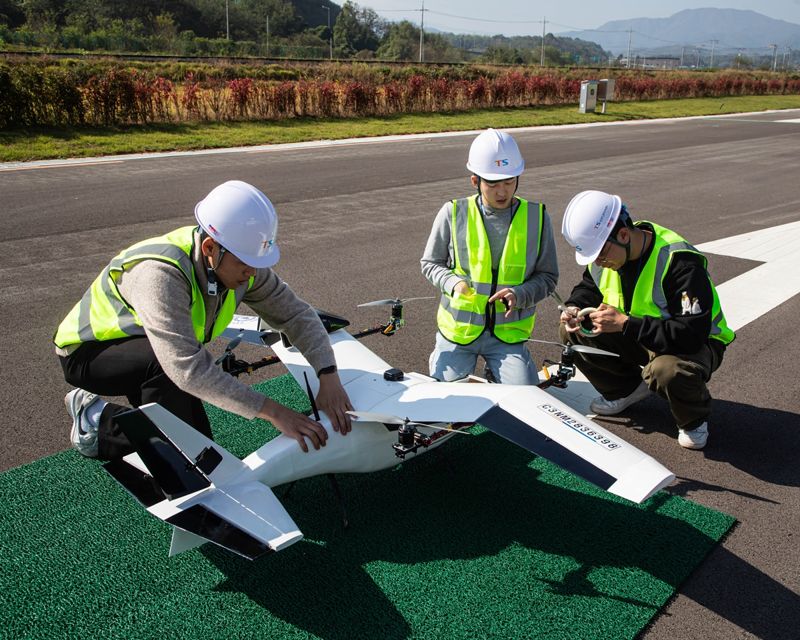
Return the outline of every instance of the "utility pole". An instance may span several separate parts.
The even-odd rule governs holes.
[[[785,72],[786,69],[786,59],[789,48],[788,46],[785,46],[783,54],[782,67],[782,68]]]
[[[711,43],[712,45],[710,59],[710,68],[714,69],[714,56],[715,46],[718,42],[718,40],[712,38]]]
[[[777,58],[777,44],[770,44],[769,47],[773,49],[773,59],[772,70],[776,72]]]
[[[226,26],[226,40],[230,40],[229,23],[229,0],[226,0],[225,6]]]
[[[545,46],[546,24],[546,17],[543,17],[543,22],[542,36],[541,49],[540,66],[544,68],[545,62]]]
[[[327,23],[329,35],[329,59],[332,60],[332,52],[333,38],[331,26],[331,22],[330,7],[326,5],[321,5],[321,9],[322,8],[327,11]]]
[[[682,67],[684,66],[684,62],[685,46],[682,46],[681,52],[680,63],[680,67]]]
[[[424,0],[422,0],[421,11],[420,9],[421,15],[420,42],[419,45],[419,61],[421,64],[424,60],[424,14],[425,10],[424,5]]]
[[[627,67],[630,68],[631,45],[632,37],[632,29],[629,29],[629,36],[627,54]]]
[[[269,20],[269,15],[267,15],[266,18],[266,53],[267,57],[269,57],[270,51],[269,41],[270,37]]]
[[[700,49],[699,46],[696,50],[696,63],[695,68],[699,68],[700,64]]]

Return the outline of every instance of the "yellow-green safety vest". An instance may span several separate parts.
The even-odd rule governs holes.
[[[144,330],[136,312],[120,294],[117,284],[122,273],[133,265],[144,260],[158,260],[176,266],[185,277],[191,288],[191,316],[196,338],[201,345],[208,342],[222,333],[232,319],[237,306],[235,290],[228,291],[216,317],[210,335],[206,335],[205,327],[206,319],[205,304],[194,271],[192,259],[194,233],[197,226],[186,226],[161,236],[142,241],[124,250],[115,257],[93,282],[80,301],[75,305],[62,322],[55,333],[54,342],[60,348],[70,345],[93,341],[105,341],[135,336],[144,335]],[[248,288],[252,286],[254,280],[251,276]]]
[[[497,290],[522,284],[525,280],[528,268],[536,264],[540,248],[544,213],[544,205],[533,203],[538,211],[538,216],[529,216],[529,203],[518,197],[520,203],[512,219],[495,279],[492,270],[492,259],[489,240],[478,204],[477,195],[452,201],[451,242],[454,258],[453,273],[468,280],[472,288],[470,295],[454,295],[443,293],[437,315],[438,329],[445,338],[457,344],[465,345],[475,341],[490,325],[490,316],[494,314],[492,332],[500,341],[512,344],[527,340],[533,331],[535,320],[535,308],[513,309],[508,319],[504,317],[506,310],[501,301],[495,301],[493,310],[487,300]]]
[[[678,252],[687,252],[700,256],[705,268],[707,264],[706,257],[677,233],[654,223],[649,222],[654,231],[654,243],[650,256],[644,266],[636,283],[630,307],[630,315],[637,317],[647,316],[664,319],[672,317],[668,309],[666,296],[663,287],[663,281],[669,269],[674,254]],[[603,295],[603,302],[624,312],[625,308],[621,279],[618,273],[612,269],[599,267],[593,263],[589,265],[590,274]],[[710,338],[718,340],[727,345],[735,339],[735,333],[727,325],[716,289],[709,277],[713,298]],[[637,226],[647,221],[636,221]]]

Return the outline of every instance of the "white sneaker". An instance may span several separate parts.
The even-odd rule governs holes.
[[[703,422],[700,426],[694,429],[690,430],[679,429],[678,442],[683,448],[698,450],[704,448],[707,442],[708,436],[708,422]]]
[[[97,395],[76,387],[66,395],[64,401],[68,412],[73,421],[70,437],[73,447],[86,457],[98,457],[98,425],[91,423],[85,416],[87,408],[99,399]]]
[[[614,400],[606,400],[603,396],[599,396],[592,401],[590,405],[591,411],[598,415],[616,415],[633,404],[649,396],[651,392],[643,380],[638,387],[629,396]]]

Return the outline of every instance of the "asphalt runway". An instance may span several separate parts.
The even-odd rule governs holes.
[[[343,144],[136,159],[94,164],[0,165],[0,218],[4,226],[0,248],[0,311],[3,330],[1,403],[3,419],[0,471],[67,448],[69,423],[62,401],[68,389],[49,341],[55,328],[111,256],[134,241],[193,222],[193,205],[215,186],[228,179],[242,179],[260,186],[277,205],[282,258],[277,271],[299,294],[317,307],[347,316],[357,330],[387,319],[380,308],[357,309],[356,304],[381,298],[433,295],[433,290],[420,274],[419,261],[433,218],[443,201],[470,193],[465,158],[474,133]],[[800,312],[796,295],[742,328],[710,386],[716,401],[709,444],[703,453],[680,449],[665,403],[654,398],[603,424],[669,467],[680,479],[669,491],[735,516],[739,522],[643,634],[643,638],[798,638],[800,626],[800,490],[800,402],[796,388],[800,370],[793,327]],[[578,191],[592,187],[620,194],[634,217],[655,220],[698,244],[800,220],[798,159],[800,110],[765,114],[520,131],[514,133],[529,167],[521,180],[520,196],[547,203],[560,246],[560,294],[565,297],[581,274],[559,232],[565,203]],[[435,333],[435,300],[407,304],[408,326],[396,336],[367,338],[368,346],[401,369],[425,372]],[[710,271],[717,285],[748,271],[758,262],[710,254]],[[555,302],[540,304],[536,337],[557,338]],[[537,361],[558,356],[558,349],[536,344],[533,353]],[[252,377],[252,382],[285,372],[277,367]],[[243,346],[239,357],[262,357],[254,348]]]

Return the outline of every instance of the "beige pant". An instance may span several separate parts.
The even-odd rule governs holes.
[[[706,385],[712,374],[721,364],[726,346],[718,340],[710,339],[698,353],[677,355],[659,354],[648,350],[636,342],[618,333],[589,336],[566,332],[563,323],[560,329],[561,341],[597,347],[620,354],[620,358],[575,353],[575,363],[578,368],[607,400],[615,400],[627,396],[637,388],[642,380],[655,392],[667,401],[678,427],[689,430],[695,428],[708,419],[711,411],[711,396]]]

